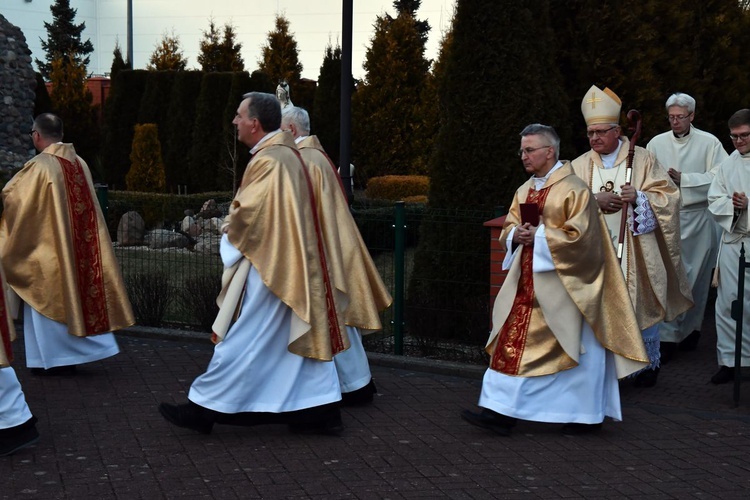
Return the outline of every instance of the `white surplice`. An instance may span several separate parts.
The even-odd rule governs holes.
[[[26,352],[26,363],[28,368],[42,368],[47,369],[60,366],[75,365],[93,362],[113,356],[119,353],[119,348],[113,333],[108,333],[84,337],[69,335],[67,325],[52,320],[40,314],[30,306],[24,303],[24,340]]]
[[[750,218],[748,209],[735,211],[732,202],[733,192],[744,192],[750,195],[750,153],[743,156],[735,151],[720,166],[708,192],[709,210],[722,229],[721,243],[718,260],[719,280],[715,310],[715,315],[717,338],[717,356],[719,365],[734,367],[736,321],[731,316],[731,303],[738,297],[739,257],[741,248],[744,243],[746,259],[750,262]],[[745,278],[743,331],[746,338],[750,330],[750,293],[747,273]],[[741,366],[750,366],[750,342],[746,340],[742,347]]]
[[[712,271],[716,261],[720,230],[708,211],[708,191],[718,167],[728,156],[721,143],[715,136],[691,126],[688,134],[677,138],[671,130],[656,136],[648,143],[646,148],[653,153],[665,169],[673,168],[682,173],[679,185],[682,203],[680,211],[681,257],[692,291],[694,307],[679,316],[673,321],[660,324],[659,331],[660,340],[666,342],[681,342],[693,331],[700,331],[705,311]]]
[[[20,384],[12,367],[0,368],[0,429],[6,429],[20,425],[32,418],[32,414],[27,404]]]
[[[196,378],[189,391],[188,398],[198,405],[223,413],[260,412],[279,413],[299,410],[336,402],[341,399],[341,391],[334,362],[327,362],[301,357],[288,351],[289,336],[291,325],[291,309],[273,294],[265,285],[256,269],[252,267],[249,273],[239,317],[226,334],[226,338],[215,346],[214,353],[205,373]],[[230,267],[243,256],[228,240],[225,234],[221,241],[221,255],[225,267]]]

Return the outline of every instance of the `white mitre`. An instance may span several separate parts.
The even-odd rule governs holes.
[[[608,88],[602,90],[592,84],[592,87],[588,90],[581,103],[581,110],[587,126],[598,124],[615,124],[619,123],[622,102],[616,94]]]

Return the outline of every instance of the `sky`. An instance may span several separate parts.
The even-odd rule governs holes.
[[[341,40],[342,0],[188,0],[133,0],[134,68],[145,68],[156,45],[165,33],[176,33],[188,62],[188,68],[200,68],[197,59],[202,32],[208,29],[210,17],[219,28],[229,21],[235,26],[238,42],[243,43],[241,52],[247,71],[255,70],[269,31],[274,30],[274,20],[277,13],[283,14],[290,21],[290,30],[298,44],[299,58],[303,66],[302,77],[317,79],[329,39],[334,45]],[[101,75],[109,72],[113,57],[113,51],[117,40],[126,56],[127,25],[126,20],[127,0],[70,0],[71,7],[77,9],[76,23],[87,23],[82,39],[90,39],[95,48],[88,69],[90,73]],[[45,59],[39,39],[48,36],[42,22],[53,21],[49,7],[54,0],[0,0],[0,13],[24,32],[33,58]],[[364,77],[362,66],[373,32],[376,16],[388,13],[394,16],[393,1],[369,0],[353,0],[353,56],[352,71],[355,78]],[[443,34],[449,27],[456,0],[422,0],[417,18],[428,21],[431,27],[426,48],[426,58],[436,59]]]

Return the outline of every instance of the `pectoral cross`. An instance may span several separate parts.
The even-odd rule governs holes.
[[[592,91],[591,98],[586,100],[586,104],[590,103],[592,105],[592,109],[595,109],[596,103],[602,101],[602,99],[600,98],[595,97],[595,91]]]

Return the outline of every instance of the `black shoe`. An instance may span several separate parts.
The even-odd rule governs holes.
[[[344,426],[340,417],[338,416],[321,422],[301,423],[288,424],[288,428],[291,433],[309,435],[319,435],[338,436],[343,432]]]
[[[162,416],[169,422],[179,427],[187,428],[203,434],[210,434],[215,420],[212,415],[211,411],[189,401],[187,404],[175,405],[162,402],[159,406],[159,410]]]
[[[678,344],[674,342],[660,342],[660,363],[664,364],[668,363],[674,356],[678,349]]]
[[[698,342],[701,336],[700,331],[695,330],[683,340],[679,344],[679,351],[694,351],[697,347]]]
[[[515,418],[509,417],[487,409],[483,409],[481,413],[477,413],[466,410],[462,410],[461,415],[462,419],[473,425],[492,431],[501,436],[510,436],[513,425],[517,422]]]
[[[39,438],[39,434],[35,426],[37,419],[33,417],[26,422],[14,427],[0,430],[0,456],[5,456],[10,455],[21,449],[32,445],[37,442]]]
[[[727,383],[734,380],[734,368],[729,367],[725,366],[721,366],[717,372],[717,373],[713,375],[710,382],[717,385]]]
[[[72,376],[76,375],[77,371],[76,365],[67,365],[65,366],[61,366],[53,367],[48,369],[40,368],[31,368],[30,370],[33,375],[40,376]]]
[[[647,388],[652,387],[656,385],[660,368],[656,368],[652,369],[646,369],[642,371],[635,376],[633,380],[633,386]]]
[[[582,435],[600,431],[602,427],[602,423],[590,424],[572,423],[568,423],[563,426],[561,430],[562,434],[571,436],[576,435]]]
[[[342,406],[362,406],[371,403],[377,391],[374,383],[371,379],[367,385],[357,390],[345,393],[342,393]]]

